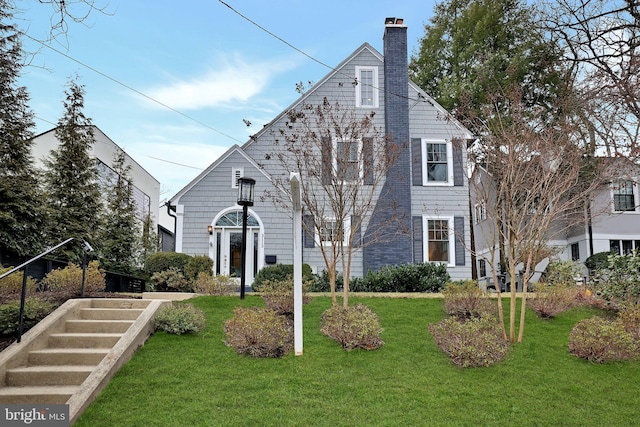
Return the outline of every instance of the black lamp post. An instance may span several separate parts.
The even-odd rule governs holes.
[[[241,273],[240,298],[244,300],[245,294],[246,266],[246,245],[247,225],[248,207],[253,206],[254,198],[254,192],[255,180],[251,178],[243,177],[238,179],[238,190],[239,188],[237,204],[243,206],[243,221],[241,251]]]

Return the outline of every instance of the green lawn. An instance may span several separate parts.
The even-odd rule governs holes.
[[[640,361],[597,365],[572,357],[567,350],[568,334],[575,322],[598,312],[591,309],[575,309],[549,321],[538,320],[532,312],[528,313],[524,342],[512,347],[506,360],[494,367],[465,369],[455,367],[437,347],[427,330],[427,325],[443,318],[442,301],[438,299],[390,299],[384,298],[352,299],[353,303],[364,302],[377,312],[381,319],[385,344],[380,350],[344,352],[336,343],[318,333],[320,314],[331,305],[328,298],[320,297],[304,307],[304,356],[290,355],[282,359],[257,359],[238,355],[223,344],[222,321],[231,317],[235,305],[262,305],[261,297],[249,296],[243,302],[236,297],[201,297],[191,301],[206,312],[208,319],[207,331],[197,336],[176,336],[157,332],[123,368],[77,422],[77,426],[435,426],[627,426],[640,424]]]

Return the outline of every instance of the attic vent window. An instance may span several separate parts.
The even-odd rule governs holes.
[[[238,181],[240,177],[244,176],[244,168],[233,168],[232,171],[232,188],[238,188]]]

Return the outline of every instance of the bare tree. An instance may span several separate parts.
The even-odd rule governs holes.
[[[489,264],[498,295],[500,320],[504,318],[498,277],[503,269],[508,275],[510,288],[509,340],[515,342],[517,276],[522,273],[522,291],[518,343],[523,339],[528,284],[538,263],[553,252],[550,241],[564,234],[571,228],[585,223],[588,201],[604,182],[596,160],[590,157],[581,144],[579,128],[572,116],[560,116],[550,123],[543,112],[529,109],[519,101],[520,95],[509,94],[511,101],[508,112],[498,109],[484,112],[486,136],[475,152],[477,160],[475,174],[470,181],[472,198],[477,205],[482,207],[482,220],[478,222],[475,237],[477,246],[487,248],[486,252],[478,251],[475,255]]]
[[[273,132],[274,142],[273,151],[265,155],[265,161],[275,161],[279,170],[285,170],[286,174],[272,176],[276,191],[267,192],[266,196],[285,209],[290,208],[290,191],[288,179],[290,172],[301,172],[300,188],[304,214],[303,225],[306,239],[311,239],[322,255],[330,281],[332,303],[336,305],[336,279],[339,266],[344,276],[344,307],[348,305],[350,275],[355,253],[366,245],[374,244],[385,238],[381,231],[385,227],[379,227],[379,231],[367,230],[367,240],[363,239],[363,232],[366,228],[379,198],[384,196],[381,192],[382,185],[398,154],[399,147],[387,139],[375,124],[373,112],[363,112],[352,107],[342,107],[338,102],[332,103],[326,97],[317,105],[307,102],[286,113],[287,122],[283,128]]]
[[[603,152],[610,156],[623,155],[638,160],[640,152],[640,0],[542,0],[541,5],[541,22],[554,40],[562,46],[566,62],[572,65],[577,87],[583,98],[583,112],[581,116],[583,123],[585,139],[589,140],[592,153]]]

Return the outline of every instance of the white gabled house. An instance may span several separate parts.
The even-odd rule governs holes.
[[[386,18],[384,32],[384,56],[367,43],[362,45],[286,110],[281,113],[242,146],[235,145],[168,201],[176,217],[175,236],[175,251],[196,255],[208,255],[214,260],[214,273],[239,276],[242,236],[242,208],[237,205],[237,178],[244,176],[256,179],[255,195],[260,195],[267,191],[276,191],[272,177],[286,174],[276,163],[265,160],[265,154],[278,149],[275,139],[278,131],[287,125],[287,112],[303,104],[317,104],[324,99],[335,100],[362,114],[373,112],[376,126],[384,130],[385,136],[404,148],[383,184],[382,193],[393,197],[379,197],[374,215],[366,222],[367,228],[385,223],[385,204],[393,203],[396,215],[404,222],[403,233],[398,233],[394,239],[365,246],[358,252],[351,270],[353,276],[362,276],[369,270],[376,270],[383,266],[428,261],[445,263],[453,280],[471,278],[469,189],[466,173],[466,144],[472,137],[470,132],[450,117],[445,110],[408,78],[407,28],[401,19]],[[291,264],[293,260],[293,238],[291,213],[278,209],[273,202],[256,197],[256,202],[249,210],[247,241],[247,284],[251,283],[254,276],[264,266],[274,264]],[[317,243],[318,238],[309,238],[308,233],[303,238],[303,261],[319,273],[325,268]],[[365,151],[366,137],[358,142]]]

